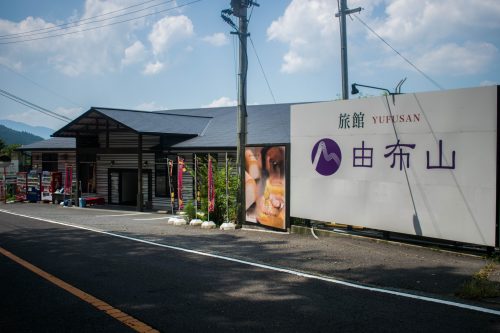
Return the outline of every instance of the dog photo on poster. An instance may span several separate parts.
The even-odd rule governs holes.
[[[262,146],[246,147],[245,154],[245,163],[246,221],[277,229],[286,229],[286,147],[281,146]]]

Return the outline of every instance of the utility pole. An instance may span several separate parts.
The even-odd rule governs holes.
[[[340,6],[339,13],[335,14],[335,17],[340,17],[340,24],[341,58],[341,64],[342,86],[342,100],[349,100],[349,94],[348,85],[349,87],[348,76],[347,42],[346,31],[346,15],[351,15],[349,14],[360,12],[362,8],[360,7],[353,9],[347,9],[347,0],[340,0]]]
[[[231,0],[231,9],[226,9],[221,12],[222,19],[230,25],[235,31],[230,33],[237,35],[239,39],[239,71],[238,76],[239,80],[238,89],[238,103],[237,126],[237,164],[239,180],[238,201],[238,213],[237,218],[240,225],[244,223],[246,218],[245,175],[245,148],[247,140],[247,84],[247,72],[248,68],[247,45],[248,29],[247,9],[253,5],[258,6],[258,4],[250,0]],[[239,18],[239,26],[237,27],[229,17],[229,14]]]

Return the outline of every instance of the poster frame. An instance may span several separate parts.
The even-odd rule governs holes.
[[[252,226],[266,229],[274,231],[286,232],[290,230],[291,226],[290,225],[290,171],[291,167],[290,163],[291,159],[290,160],[291,154],[290,143],[267,143],[263,144],[249,144],[245,145],[245,151],[247,147],[248,148],[262,147],[263,148],[275,147],[280,146],[285,148],[285,199],[285,229],[268,226],[255,222],[247,221],[245,217],[244,226],[245,225]],[[246,217],[246,208],[245,210],[245,215]],[[243,189],[245,192],[246,188]],[[245,167],[246,170],[246,164]]]

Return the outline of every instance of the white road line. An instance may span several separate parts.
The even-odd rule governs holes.
[[[143,215],[148,215],[151,213],[121,213],[123,214],[106,215],[96,215],[96,217],[117,217],[126,216]]]
[[[468,310],[491,314],[500,316],[500,311],[487,308],[429,297],[387,289],[372,287],[328,277],[320,276],[293,270],[273,266],[265,264],[261,264],[229,257],[168,245],[157,243],[150,241],[135,238],[87,227],[30,216],[12,212],[0,208],[0,212],[22,217],[84,230],[129,240],[151,245],[203,256],[219,259],[259,268],[293,275],[310,279],[322,281],[357,289],[386,294],[433,303],[451,306]]]
[[[143,219],[132,219],[135,221],[145,221],[156,220],[167,219],[171,218],[166,216],[164,217],[151,218]]]

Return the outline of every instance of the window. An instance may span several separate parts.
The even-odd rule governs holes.
[[[58,154],[56,153],[42,153],[42,171],[58,172]]]

